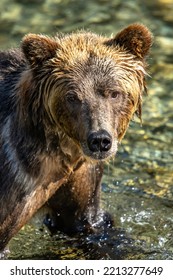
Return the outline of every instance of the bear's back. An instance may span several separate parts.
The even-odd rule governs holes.
[[[11,111],[14,106],[14,89],[19,77],[26,66],[26,62],[22,53],[19,49],[12,49],[14,50],[6,51],[1,51],[0,54],[0,118],[1,122],[3,118]]]

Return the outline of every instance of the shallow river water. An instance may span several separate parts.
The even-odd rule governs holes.
[[[71,238],[61,233],[51,237],[45,229],[26,225],[10,243],[11,252],[9,256],[10,259],[173,259],[173,144],[173,18],[173,0],[163,0],[144,1],[136,0],[129,1],[111,0],[90,0],[86,1],[78,0],[34,0],[30,1],[22,0],[0,0],[0,48],[4,49],[17,46],[24,34],[31,32],[53,35],[57,32],[69,32],[73,30],[84,28],[100,33],[110,35],[117,32],[125,26],[133,22],[140,22],[147,25],[152,31],[154,35],[154,42],[150,57],[148,61],[150,65],[148,84],[148,96],[144,97],[143,112],[143,126],[136,120],[133,121],[122,143],[119,147],[119,151],[113,162],[105,166],[105,173],[102,185],[102,206],[114,215],[115,228],[103,234],[91,234],[87,236],[76,236]]]

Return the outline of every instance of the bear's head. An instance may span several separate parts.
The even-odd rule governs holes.
[[[22,44],[22,49],[28,63],[28,68],[32,81],[33,94],[27,100],[33,108],[33,118],[38,119],[39,111],[43,112],[40,118],[47,118],[50,125],[55,131],[61,130],[77,144],[85,156],[97,160],[103,160],[115,154],[117,150],[117,146],[123,137],[127,129],[129,123],[135,112],[141,119],[141,107],[142,95],[146,88],[145,83],[146,67],[145,58],[149,51],[152,41],[152,36],[149,30],[144,26],[140,24],[133,24],[124,29],[113,38],[108,38],[87,32],[79,32],[68,35],[51,38],[41,35],[30,34],[24,37]]]

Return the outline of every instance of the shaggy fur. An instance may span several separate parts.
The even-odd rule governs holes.
[[[0,210],[0,249],[3,250],[9,241],[40,207],[46,204],[53,210],[54,224],[48,219],[48,227],[70,232],[105,225],[110,226],[112,222],[109,216],[99,209],[100,184],[103,170],[103,162],[116,154],[118,144],[122,139],[135,112],[141,119],[141,107],[142,95],[145,90],[145,81],[146,67],[145,60],[151,45],[151,34],[145,26],[138,24],[133,24],[124,29],[113,38],[102,37],[92,33],[80,32],[51,38],[41,35],[29,34],[24,37],[20,48],[0,53]]]

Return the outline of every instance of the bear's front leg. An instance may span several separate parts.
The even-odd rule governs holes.
[[[105,212],[100,209],[99,200],[100,202],[100,192],[101,180],[103,172],[103,164],[99,163],[94,165],[93,163],[84,162],[79,168],[72,173],[67,183],[60,187],[54,195],[49,200],[47,204],[53,211],[53,221],[48,216],[45,220],[45,224],[47,225],[51,232],[55,232],[56,230],[60,230],[69,234],[74,232],[87,231],[95,230],[96,228],[105,227],[112,227],[113,221],[110,214]]]
[[[8,252],[7,245],[10,240],[32,217],[38,210],[39,208],[43,206],[46,202],[63,183],[67,181],[66,176],[54,183],[50,183],[48,186],[39,185],[32,189],[28,192],[24,193],[21,197],[19,202],[19,193],[20,189],[15,192],[14,201],[17,202],[12,204],[12,210],[4,201],[4,209],[10,210],[12,211],[6,211],[2,221],[2,218],[0,224],[0,258],[5,258]]]

